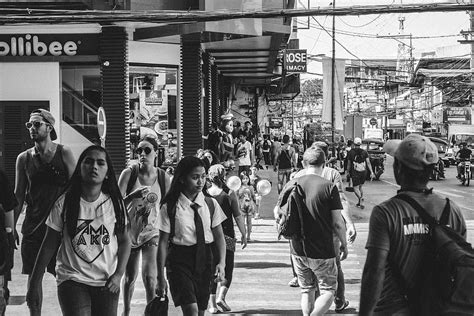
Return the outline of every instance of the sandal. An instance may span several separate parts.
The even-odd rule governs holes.
[[[335,312],[339,313],[341,312],[348,307],[349,303],[348,299],[347,301],[346,299],[345,301],[342,305],[338,306],[338,304],[336,304],[335,311]]]

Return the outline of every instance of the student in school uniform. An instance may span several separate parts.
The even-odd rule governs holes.
[[[210,295],[210,289],[209,285],[212,278],[216,282],[223,282],[225,278],[225,260],[226,246],[221,223],[227,218],[217,202],[213,198],[205,197],[202,191],[206,184],[206,174],[203,161],[196,157],[186,156],[177,165],[170,189],[162,201],[158,218],[159,236],[158,259],[158,294],[165,292],[167,287],[164,272],[165,264],[170,290],[175,306],[180,306],[184,316],[204,315]],[[217,252],[217,265],[213,268],[213,263],[211,245],[214,241]]]

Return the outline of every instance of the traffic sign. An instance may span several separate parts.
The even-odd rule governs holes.
[[[375,118],[371,118],[369,122],[371,126],[372,125],[377,125],[378,123],[377,119]]]
[[[106,120],[105,111],[103,107],[99,107],[97,114],[97,123],[98,133],[101,140],[105,140],[107,127]]]

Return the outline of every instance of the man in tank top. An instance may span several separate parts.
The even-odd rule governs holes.
[[[37,109],[31,113],[29,121],[25,124],[34,142],[34,147],[30,148],[23,152],[17,157],[16,166],[15,194],[18,201],[18,206],[15,210],[15,228],[24,203],[26,203],[25,216],[21,231],[23,236],[21,246],[21,253],[23,265],[22,272],[30,277],[35,263],[36,257],[46,231],[45,221],[55,200],[62,192],[75,167],[75,161],[71,150],[65,146],[51,142],[58,138],[54,127],[55,119],[49,111],[42,109]],[[55,274],[55,256],[48,266],[48,272]],[[29,312],[34,315],[34,311]]]

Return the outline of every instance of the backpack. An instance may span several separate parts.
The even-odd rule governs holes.
[[[363,151],[361,150],[359,151],[357,151],[353,162],[354,170],[360,172],[362,172],[366,170],[366,162],[362,155]]]
[[[139,172],[139,165],[137,164],[133,164],[135,165],[130,166],[131,172],[129,180],[127,184],[126,192],[126,196],[130,194],[133,188],[133,187],[137,180]],[[166,192],[165,182],[165,178],[166,176],[165,171],[158,167],[157,169],[158,173],[158,181],[160,188],[162,198],[165,196]]]
[[[304,240],[305,236],[304,234],[303,215],[304,208],[307,208],[305,202],[305,193],[299,184],[295,182],[292,188],[287,190],[283,195],[279,213],[280,217],[278,223],[278,237],[279,241],[283,237],[287,239],[297,239]]]
[[[262,147],[263,150],[269,150],[270,148],[269,140],[264,140]]]
[[[446,197],[446,204],[439,222],[431,216],[412,198],[406,195],[400,194],[395,197],[408,203],[416,210],[418,214],[430,227],[430,247],[425,260],[421,287],[423,291],[415,290],[411,293],[407,288],[408,299],[413,292],[416,295],[423,295],[415,301],[409,299],[409,303],[414,303],[414,305],[416,315],[433,315],[446,313],[460,315],[474,315],[474,251],[471,245],[463,237],[450,227],[447,226],[450,212],[450,201]],[[429,303],[428,306],[420,307],[419,301]]]
[[[176,209],[176,204],[174,205],[167,204],[167,211],[170,221],[170,229],[169,240],[171,241],[175,233],[175,229]],[[204,196],[205,200],[210,212],[211,226],[212,224],[212,219],[215,212],[215,206],[213,202],[213,198],[206,196]]]
[[[290,156],[290,149],[282,149],[280,154],[278,158],[278,163],[279,169],[289,169],[293,167],[292,164],[292,160]]]

